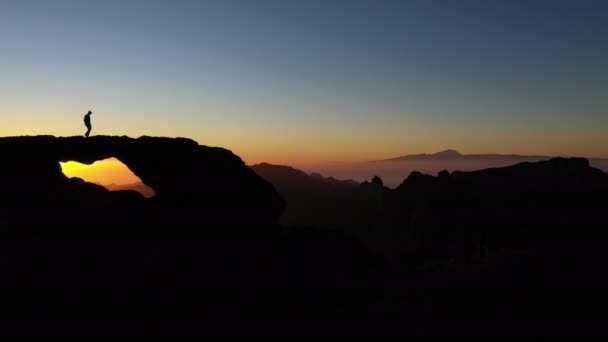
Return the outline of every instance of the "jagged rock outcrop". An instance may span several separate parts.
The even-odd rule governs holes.
[[[115,223],[160,224],[175,226],[200,226],[203,230],[207,224],[237,224],[246,223],[248,227],[267,227],[276,223],[284,208],[285,203],[273,186],[258,176],[237,156],[225,149],[198,145],[194,140],[182,138],[141,137],[137,139],[126,137],[98,136],[89,138],[73,137],[33,136],[0,138],[0,153],[6,162],[0,169],[0,221],[5,224],[37,226],[66,224],[87,226]],[[88,164],[111,157],[119,159],[145,183],[156,191],[155,198],[148,200],[129,192],[110,192],[99,186],[76,179],[68,179],[62,172],[59,162],[72,161]]]

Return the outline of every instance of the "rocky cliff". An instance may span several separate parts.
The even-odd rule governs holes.
[[[116,223],[163,224],[179,227],[188,226],[198,226],[202,228],[209,224],[238,224],[245,223],[249,226],[267,227],[276,223],[284,208],[285,203],[273,186],[255,174],[240,158],[229,151],[221,148],[202,146],[190,139],[176,138],[141,137],[136,139],[127,137],[99,136],[89,138],[75,137],[32,136],[0,138],[0,153],[5,161],[0,169],[0,223],[24,226],[55,226],[59,225],[86,226],[104,225]],[[110,192],[103,188],[76,178],[68,179],[62,172],[59,162],[72,161],[88,164],[113,156],[121,161],[145,183],[156,191],[155,198],[147,200],[131,191]]]

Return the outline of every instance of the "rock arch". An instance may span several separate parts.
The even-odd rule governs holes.
[[[113,157],[121,161],[139,178],[156,191],[155,207],[177,213],[182,223],[201,215],[217,218],[218,222],[239,221],[248,223],[275,224],[282,213],[285,203],[273,186],[258,176],[237,156],[225,149],[198,145],[195,141],[184,138],[165,138],[144,136],[136,139],[124,136],[66,137],[36,136],[0,138],[0,153],[12,161],[11,166],[3,166],[0,170],[0,184],[10,196],[35,196],[67,187],[59,162],[76,161],[85,164],[91,164],[96,161]]]

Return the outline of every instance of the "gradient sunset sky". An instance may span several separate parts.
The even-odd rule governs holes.
[[[62,136],[81,135],[86,131],[81,118],[89,110],[93,110],[93,135],[166,136],[190,137],[201,144],[228,148],[251,164],[263,161],[298,166],[330,161],[359,161],[454,148],[464,153],[507,153],[599,157],[608,157],[608,1],[510,0],[404,1],[178,1],[50,1],[0,1],[0,136],[49,134]]]

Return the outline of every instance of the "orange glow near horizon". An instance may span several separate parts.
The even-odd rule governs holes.
[[[103,160],[97,161],[90,165],[83,164],[78,162],[72,161],[61,163],[62,172],[69,178],[77,177],[89,182],[99,184],[104,186],[113,184],[120,185],[133,184],[141,181],[127,166],[115,158],[110,158]]]
[[[130,190],[140,192],[145,198],[150,198],[155,196],[155,190],[145,184],[124,164],[115,158],[110,158],[103,160],[97,161],[90,165],[88,165],[73,161],[65,162],[60,163],[64,175],[70,178],[77,177],[89,182],[98,184],[111,191],[124,190]]]

